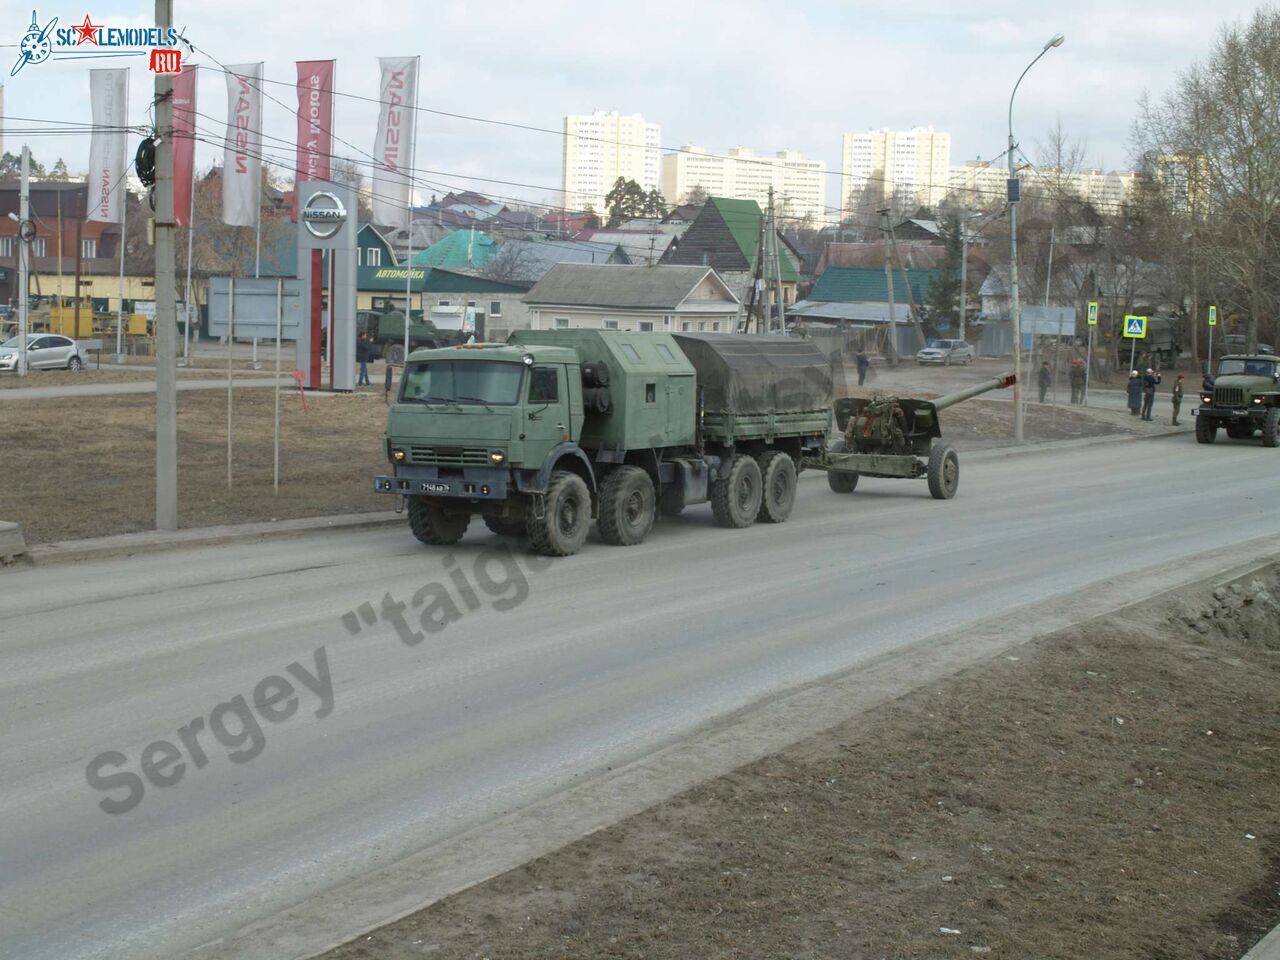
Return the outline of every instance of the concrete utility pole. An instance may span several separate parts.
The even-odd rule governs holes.
[[[884,267],[887,291],[889,322],[889,327],[887,341],[887,352],[891,365],[896,365],[897,359],[895,302],[890,247],[888,242],[890,209],[886,208],[879,211],[882,219],[882,243],[884,251]]]
[[[968,224],[969,217],[961,215],[960,224],[962,252],[961,259],[959,312],[958,339],[965,341],[966,312],[967,308],[967,252],[969,239]]]
[[[30,220],[30,152],[28,146],[24,144],[21,155],[21,178],[19,224],[19,288],[19,351],[18,372],[20,376],[26,376],[28,363],[27,348],[28,333],[29,283],[31,227]]]
[[[177,472],[176,375],[176,269],[175,252],[172,79],[169,74],[156,73],[154,85],[156,118],[155,161],[156,174],[155,271],[156,310],[155,324],[157,405],[156,410],[156,528],[162,530],[176,530],[178,525]],[[172,24],[173,0],[155,0],[156,27],[166,31]]]

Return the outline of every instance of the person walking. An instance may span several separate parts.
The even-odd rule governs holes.
[[[1142,380],[1142,419],[1149,422],[1153,420],[1152,411],[1157,386],[1161,381],[1160,375],[1151,368],[1147,368],[1146,373]]]
[[[1039,402],[1042,404],[1046,402],[1046,397],[1052,381],[1052,377],[1048,361],[1043,361],[1038,374]]]
[[[866,354],[863,347],[859,346],[855,355],[855,361],[858,378],[858,385],[862,386],[865,382],[866,377],[869,366],[869,359]]]
[[[371,386],[368,369],[370,346],[366,333],[362,331],[359,335],[356,344],[356,358],[359,364],[359,374],[356,386]]]
[[[1131,415],[1135,416],[1139,415],[1142,403],[1142,394],[1143,384],[1137,370],[1132,370],[1127,385],[1127,404]]]
[[[1179,417],[1180,407],[1182,402],[1184,389],[1183,384],[1184,374],[1179,373],[1173,386],[1171,391],[1172,413],[1172,425],[1179,425]]]
[[[1069,374],[1069,379],[1071,387],[1071,404],[1082,404],[1084,399],[1084,392],[1086,376],[1083,361],[1077,360],[1072,360],[1072,364]]]

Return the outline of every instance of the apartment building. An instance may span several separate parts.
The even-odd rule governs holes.
[[[564,121],[563,156],[563,182],[564,206],[578,211],[589,205],[599,212],[603,211],[605,198],[618,177],[634,180],[647,192],[661,186],[661,166],[660,162],[661,128],[659,124],[646,122],[640,114],[622,115],[616,112],[597,111],[590,114],[565,116]]]
[[[686,144],[678,151],[663,158],[663,194],[671,206],[681,204],[693,188],[700,187],[710,196],[755,201],[762,209],[767,207],[769,192],[772,187],[779,218],[797,220],[810,217],[818,221],[823,220],[826,167],[825,161],[808,160],[797,151],[783,150],[771,155],[757,155],[752,149],[740,146],[731,148],[723,154],[712,154],[703,146]]]
[[[880,130],[845,134],[842,139],[841,209],[843,217],[848,217],[855,205],[861,202],[874,208],[897,202],[913,205],[935,205],[946,195],[950,173],[951,135],[928,126],[905,131]]]
[[[1024,191],[1036,189],[1039,180],[1062,181],[1060,186],[1082,200],[1089,202],[1103,212],[1113,212],[1131,197],[1138,175],[1131,171],[1106,171],[1099,169],[1087,169],[1063,176],[1054,170],[1024,169],[1018,171]],[[974,160],[951,168],[948,193],[953,202],[974,209],[991,208],[1003,204],[1007,196],[1008,169],[1005,161]]]

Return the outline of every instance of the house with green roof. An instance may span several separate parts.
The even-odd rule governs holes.
[[[680,239],[668,248],[661,261],[668,264],[712,267],[745,306],[750,300],[762,233],[764,215],[756,201],[713,197],[706,203]],[[794,303],[799,277],[799,256],[778,232],[779,264],[785,303]]]
[[[807,299],[820,302],[865,303],[888,303],[888,282],[883,268],[843,267],[828,267],[817,280]],[[895,302],[905,308],[909,301],[907,293],[909,280],[911,296],[917,304],[927,303],[929,284],[943,272],[937,269],[907,269],[907,282],[903,278],[902,271],[896,270],[892,272]]]
[[[483,269],[492,261],[498,250],[500,244],[487,234],[471,229],[459,229],[412,256],[412,265],[423,267],[441,267],[447,269]]]

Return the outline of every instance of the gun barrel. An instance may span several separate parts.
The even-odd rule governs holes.
[[[1000,376],[972,386],[968,388],[945,395],[931,401],[935,409],[943,409],[971,398],[992,390],[1006,388],[1014,384],[1016,378],[1013,373],[1007,373]]]

